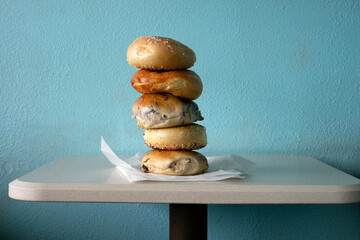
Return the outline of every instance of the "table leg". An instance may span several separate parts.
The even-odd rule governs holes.
[[[199,240],[207,240],[207,204],[169,204],[169,215],[170,231],[169,229],[170,240],[190,240],[194,239]]]

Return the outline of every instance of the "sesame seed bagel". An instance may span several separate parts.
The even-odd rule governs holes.
[[[130,45],[127,52],[127,59],[129,64],[137,68],[153,70],[169,70],[186,69],[192,67],[196,61],[196,57],[194,52],[190,48],[179,42],[170,38],[160,37],[147,36],[143,36],[138,38],[133,42]]]

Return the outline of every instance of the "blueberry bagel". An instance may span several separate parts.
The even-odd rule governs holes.
[[[141,164],[141,168],[142,172],[147,173],[152,173],[168,175],[181,176],[194,175],[202,173],[208,169],[208,162],[205,156],[197,152],[191,151],[171,151],[153,150],[148,152],[143,156]]]
[[[141,128],[161,128],[170,127],[189,124],[203,119],[196,103],[192,101],[188,100],[181,99],[173,96],[169,94],[145,94],[136,100],[133,106],[132,113],[133,111],[133,116],[137,121],[138,126]]]

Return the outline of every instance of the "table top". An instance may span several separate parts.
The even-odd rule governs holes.
[[[135,203],[187,203],[210,204],[278,204],[327,203],[347,203],[360,202],[360,180],[309,156],[277,155],[246,155],[242,156],[256,163],[244,179],[231,179],[214,182],[162,182],[146,181],[130,183],[125,180],[117,169],[103,155],[92,155],[90,156],[70,156],[61,158],[47,164],[15,180],[9,184],[9,196],[15,199],[28,201],[75,202],[112,202]]]

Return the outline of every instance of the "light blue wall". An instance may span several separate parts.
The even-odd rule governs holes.
[[[72,154],[99,154],[101,134],[117,153],[133,153],[139,149],[147,151],[142,139],[142,131],[130,117],[132,104],[140,96],[130,86],[130,77],[137,70],[126,63],[126,48],[137,37],[143,35],[159,35],[174,38],[190,46],[197,53],[197,61],[193,69],[203,78],[204,92],[197,102],[205,118],[202,124],[207,127],[209,145],[201,152],[222,154],[231,153],[245,154],[270,153],[303,154],[312,156],[355,176],[360,176],[360,1],[252,1],[71,1],[8,1],[0,0],[0,182],[0,236],[14,239],[167,239],[168,205],[150,204],[31,203],[12,200],[7,197],[7,184],[21,175],[61,156]],[[209,206],[209,239],[360,239],[360,204],[344,205],[219,205]]]

